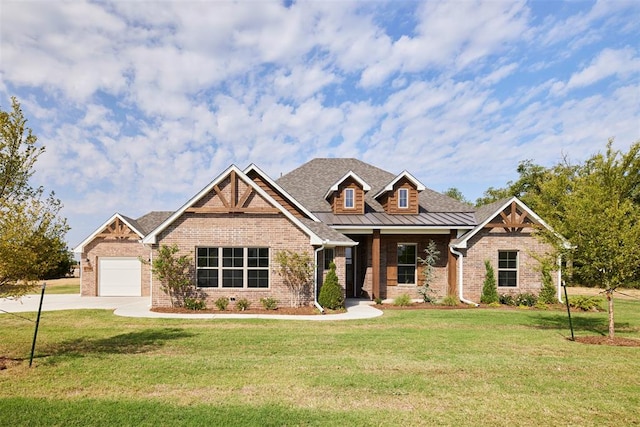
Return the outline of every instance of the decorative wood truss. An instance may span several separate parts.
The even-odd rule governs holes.
[[[105,227],[101,233],[96,236],[107,239],[122,240],[134,239],[137,240],[141,237],[128,227],[120,218],[116,217],[115,220]]]
[[[510,232],[517,232],[521,231],[525,228],[535,228],[537,225],[528,217],[528,213],[525,211],[517,209],[517,204],[514,200],[510,206],[501,212],[500,213],[500,217],[503,221],[499,221],[498,217],[496,216],[493,221],[485,225],[485,228],[504,228],[505,231]]]
[[[276,208],[269,205],[268,202],[260,203],[253,203],[257,200],[264,200],[257,192],[255,188],[243,182],[238,176],[236,172],[232,170],[229,175],[228,180],[222,181],[227,184],[221,187],[221,182],[213,186],[211,197],[216,198],[221,202],[214,206],[210,206],[206,204],[199,206],[194,205],[186,209],[187,213],[211,214],[212,213],[244,213],[273,214],[281,212]]]

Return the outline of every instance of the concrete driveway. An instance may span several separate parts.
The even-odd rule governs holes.
[[[320,315],[294,315],[260,314],[202,313],[187,314],[175,313],[159,313],[150,311],[149,297],[82,297],[78,295],[64,294],[45,295],[42,307],[43,311],[52,311],[76,309],[103,309],[114,310],[115,315],[127,317],[168,318],[199,319],[245,319],[252,318],[271,319],[312,320],[317,321],[366,319],[381,316],[383,312],[373,307],[371,301],[347,300],[346,304],[347,312],[338,314]],[[29,312],[37,312],[40,301],[40,295],[26,295],[19,300],[0,298],[0,316],[8,313]]]

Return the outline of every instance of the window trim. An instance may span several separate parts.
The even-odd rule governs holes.
[[[399,188],[398,191],[398,208],[403,209],[408,209],[409,207],[409,190],[406,188]],[[402,205],[402,201],[404,201],[404,206]],[[402,196],[404,192],[404,199]]]
[[[347,209],[351,209],[355,208],[355,190],[352,188],[345,188],[344,191],[344,208]],[[350,200],[350,204],[348,203]]]
[[[497,280],[497,288],[512,289],[519,287],[519,250],[498,250],[498,257]],[[515,267],[500,267],[500,258],[501,254],[508,254],[511,253],[515,253]],[[513,286],[509,285],[501,285],[501,279],[500,281],[501,272],[515,272],[515,283]],[[514,261],[507,257],[506,262]]]
[[[234,246],[197,246],[195,250],[196,254],[196,260],[195,264],[196,274],[195,282],[197,289],[240,290],[265,290],[271,288],[271,271],[270,267],[271,261],[271,252],[269,247],[257,246],[248,246],[244,247]],[[217,265],[212,267],[206,266],[200,267],[198,261],[198,253],[200,249],[206,249],[210,250],[215,249],[217,262]],[[258,287],[249,287],[250,273],[255,271],[262,272],[267,272],[267,287]],[[199,271],[209,271],[214,269],[217,278],[215,286],[199,286]],[[234,262],[230,265],[225,266],[224,261],[224,255],[225,249],[234,252],[240,248],[242,251],[242,257],[240,261],[242,265],[238,265]],[[237,272],[242,271],[242,287],[225,286],[225,272],[232,275],[234,274],[229,272]],[[266,259],[268,266],[250,266],[249,260],[253,258],[249,256],[249,249],[258,249],[256,261],[260,265],[260,259]],[[259,250],[267,250],[266,257],[260,255]],[[236,260],[239,258],[230,258]]]
[[[417,286],[417,271],[418,243],[405,243],[401,242],[397,243],[396,250],[396,270],[397,268],[396,277],[396,281],[399,286]],[[413,264],[401,264],[399,259],[398,250],[400,246],[410,246],[414,247],[414,260]],[[400,266],[405,267],[413,266],[413,283],[405,283],[400,281]]]

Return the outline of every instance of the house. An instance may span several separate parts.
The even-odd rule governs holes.
[[[166,306],[171,303],[149,266],[161,245],[178,245],[180,252],[193,258],[193,282],[206,297],[208,307],[219,297],[246,298],[255,302],[270,296],[287,305],[290,294],[281,277],[274,272],[275,254],[282,249],[308,253],[315,262],[316,271],[314,287],[316,296],[331,262],[335,264],[346,298],[393,298],[406,293],[417,299],[423,267],[418,260],[431,240],[439,251],[431,287],[439,297],[450,295],[469,303],[479,301],[485,272],[484,260],[490,260],[497,273],[500,293],[538,292],[541,287],[541,275],[534,255],[549,252],[551,248],[533,235],[536,227],[549,227],[516,197],[476,209],[428,188],[409,172],[391,173],[356,159],[323,158],[311,160],[275,181],[254,164],[242,170],[232,165],[174,212],[153,212],[136,219],[115,213],[74,249],[81,259],[81,294],[88,296],[136,295],[149,297],[152,306]],[[553,279],[560,284],[560,271]],[[313,293],[307,302],[315,302]]]

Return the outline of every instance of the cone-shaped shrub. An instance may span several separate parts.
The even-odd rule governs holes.
[[[494,270],[489,260],[485,260],[485,267],[486,271],[485,276],[481,298],[481,303],[486,304],[499,303],[499,296],[497,290],[496,280]]]
[[[341,286],[340,286],[336,272],[336,265],[332,262],[330,265],[330,269],[320,290],[318,301],[322,307],[330,309],[338,309],[344,307],[344,298]]]

